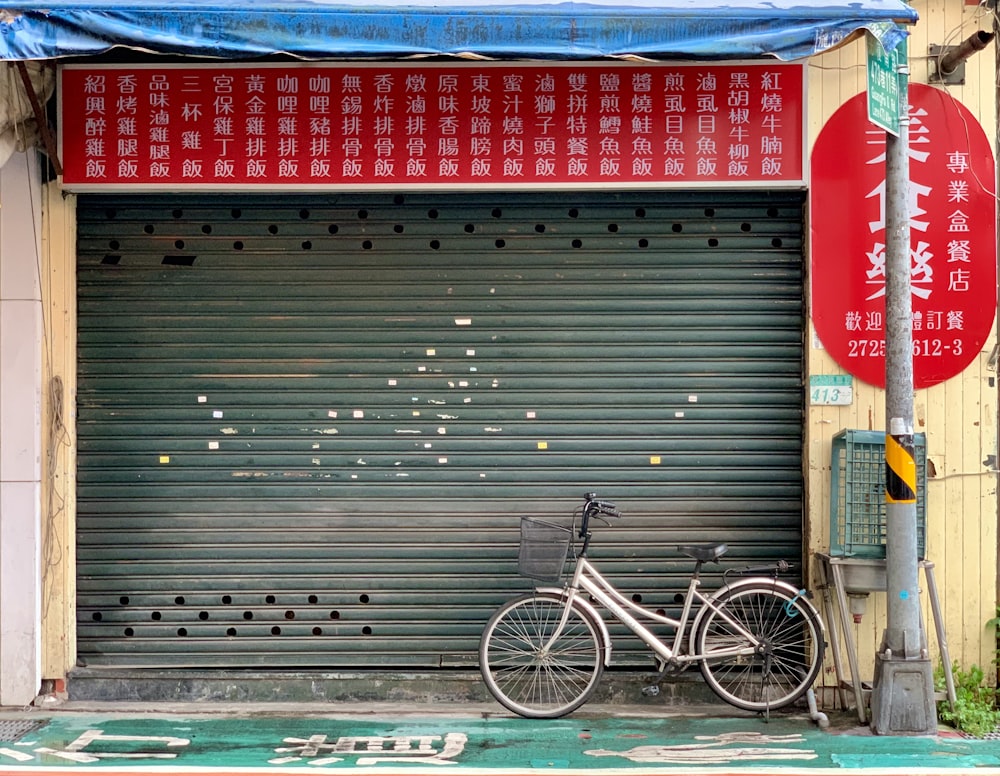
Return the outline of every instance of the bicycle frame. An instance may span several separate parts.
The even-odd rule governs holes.
[[[564,588],[539,588],[539,592],[555,592],[567,601],[560,622],[545,649],[549,648],[559,637],[565,625],[574,601],[582,605],[596,616],[602,628],[604,638],[605,666],[610,665],[611,657],[610,635],[601,615],[581,593],[585,593],[606,609],[654,652],[663,662],[684,666],[706,659],[755,655],[760,641],[740,623],[731,618],[725,610],[714,603],[719,593],[746,585],[771,584],[797,594],[794,588],[786,583],[770,578],[752,577],[744,578],[715,592],[711,597],[700,592],[700,580],[697,568],[690,580],[679,620],[655,612],[627,599],[591,564],[584,553],[577,557],[576,566],[572,579]],[[710,610],[716,613],[747,640],[747,646],[714,649],[702,654],[686,653],[682,647],[686,635],[695,633],[700,619]],[[672,646],[668,645],[641,622],[638,617],[676,629]],[[687,627],[696,603],[698,609],[690,628]]]

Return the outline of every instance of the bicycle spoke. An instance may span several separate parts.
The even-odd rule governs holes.
[[[538,594],[513,601],[496,614],[484,633],[480,651],[481,669],[488,687],[501,703],[522,716],[557,717],[568,713],[586,701],[594,691],[603,669],[598,631],[590,616],[573,607],[560,630],[565,603],[555,596]]]
[[[702,663],[702,671],[710,686],[725,700],[742,708],[761,711],[779,708],[795,701],[808,690],[820,667],[823,647],[821,627],[813,610],[781,589],[762,586],[735,589],[722,595],[717,603],[731,622],[737,623],[757,640],[755,654],[739,657],[711,657],[712,651],[751,643],[723,615],[713,612],[707,616],[697,637],[697,651],[708,656]]]

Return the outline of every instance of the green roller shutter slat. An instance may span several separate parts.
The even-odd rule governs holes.
[[[617,584],[655,606],[671,610],[691,568],[674,550],[676,543],[727,540],[734,565],[801,556],[802,511],[802,196],[797,192],[347,195],[337,197],[82,196],[78,205],[78,639],[80,659],[91,666],[288,667],[465,667],[474,664],[479,633],[495,605],[530,585],[516,575],[518,517],[523,514],[567,519],[586,490],[618,502],[627,517],[612,529],[602,529],[593,553]],[[617,665],[649,665],[643,648],[626,638],[618,645]]]

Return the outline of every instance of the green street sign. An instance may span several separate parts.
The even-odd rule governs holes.
[[[906,56],[906,44],[905,40],[890,52],[886,51],[881,42],[870,33],[866,33],[867,51],[867,96],[868,118],[872,123],[890,133],[898,136],[901,107],[900,102],[900,79],[897,71],[900,59]]]

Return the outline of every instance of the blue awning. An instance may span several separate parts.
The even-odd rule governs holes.
[[[906,34],[902,26],[917,21],[917,13],[901,0],[639,0],[572,2],[546,2],[539,0],[205,0],[26,0],[0,10],[0,59],[33,60],[96,55],[119,47],[158,54],[240,59],[281,54],[307,59],[358,57],[451,56],[563,59],[640,57],[654,59],[800,59],[837,46],[862,29],[871,31],[891,50]]]

